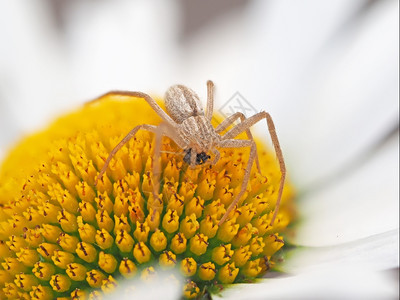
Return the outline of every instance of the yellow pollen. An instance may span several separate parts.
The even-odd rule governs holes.
[[[164,251],[160,256],[159,260],[160,266],[164,269],[169,269],[175,266],[177,262],[176,260],[176,256],[173,252],[169,251]]]
[[[114,239],[105,229],[101,229],[96,231],[96,235],[95,237],[96,243],[100,248],[104,250],[109,248],[113,245],[114,241]]]
[[[189,281],[184,287],[184,291],[183,293],[185,298],[190,299],[192,299],[198,296],[200,292],[200,290],[198,286],[197,286],[195,282],[191,281]]]
[[[95,240],[96,228],[93,226],[87,223],[85,223],[83,222],[83,218],[80,216],[78,216],[77,219],[78,227],[78,231],[80,238],[81,241],[92,244],[96,241]]]
[[[263,241],[266,246],[264,248],[263,255],[271,257],[269,256],[271,256],[284,246],[284,242],[282,237],[277,234],[272,234],[267,236],[266,236]]]
[[[77,281],[81,281],[85,280],[86,276],[87,269],[84,265],[77,263],[72,263],[67,265],[67,269],[66,272],[67,274],[72,280]]]
[[[36,262],[32,271],[35,276],[41,280],[48,281],[49,281],[52,275],[54,275],[55,271],[55,268],[53,264],[45,262],[41,262],[40,261]]]
[[[63,269],[66,269],[68,264],[74,262],[75,258],[75,257],[72,253],[56,250],[58,251],[54,251],[54,255],[51,258],[51,259],[56,266]]]
[[[34,249],[24,248],[19,251],[21,252],[17,252],[16,255],[19,261],[23,263],[25,266],[29,267],[33,267],[35,263],[39,260],[39,254]]]
[[[252,255],[252,252],[249,250],[251,246],[247,245],[246,246],[242,246],[234,251],[234,253],[232,259],[235,262],[236,266],[241,267],[249,260]]]
[[[138,262],[141,264],[147,262],[151,259],[151,253],[148,247],[142,242],[138,242],[134,247],[133,254],[137,262]]]
[[[196,198],[192,198],[188,203],[185,208],[185,214],[188,215],[195,214],[196,218],[200,218],[204,209],[204,200],[199,197],[194,197]]]
[[[98,262],[101,269],[107,273],[113,273],[116,269],[118,263],[114,256],[111,254],[107,254],[102,251],[102,252],[99,253],[99,260]]]
[[[107,211],[105,210],[99,210],[96,215],[96,218],[98,226],[100,229],[104,229],[109,232],[113,230],[114,224],[113,220],[111,219]]]
[[[68,291],[71,285],[71,281],[68,277],[68,276],[60,274],[59,274],[51,276],[50,285],[52,286],[53,290],[60,293]]]
[[[127,258],[123,258],[119,266],[119,271],[123,276],[128,278],[133,276],[136,274],[137,270],[137,268],[133,261],[132,261]]]
[[[203,234],[196,234],[195,236],[191,238],[189,243],[190,245],[190,251],[196,255],[200,256],[204,254],[207,250],[208,245],[209,245],[207,236]]]
[[[140,224],[137,220],[136,224],[136,228],[134,232],[134,236],[138,242],[145,242],[147,241],[150,230],[150,228],[147,224],[147,222],[141,223]]]
[[[87,299],[87,293],[84,291],[77,288],[71,293],[71,300],[80,300]]]
[[[206,216],[200,223],[200,233],[204,234],[205,235],[209,238],[213,238],[216,234],[218,229],[217,220],[216,218],[212,218],[210,215],[206,215]]]
[[[199,228],[199,224],[197,220],[196,221],[196,216],[194,213],[189,216],[187,216],[182,222],[181,220],[180,228],[180,232],[182,232],[188,240],[189,239],[196,233],[196,232]]]
[[[152,235],[150,239],[150,244],[152,247],[154,251],[159,252],[165,249],[167,245],[167,239],[164,233],[158,229],[152,234]]]
[[[183,275],[188,277],[192,276],[196,273],[197,269],[197,264],[195,260],[191,257],[187,258],[186,258],[181,262],[180,267],[180,269]]]
[[[20,288],[25,291],[29,291],[31,290],[31,286],[36,285],[37,285],[39,281],[38,280],[34,275],[26,274],[18,274],[17,276],[16,274],[16,279],[14,281],[16,285]]]
[[[84,242],[79,242],[77,246],[76,252],[80,258],[89,263],[93,262],[96,260],[97,256],[97,252],[94,246],[91,244]]]
[[[226,244],[228,245],[222,245],[218,247],[214,248],[214,249],[212,252],[212,260],[219,265],[223,265],[230,260],[234,252],[235,251],[231,250],[231,244]]]
[[[125,253],[126,252],[130,252],[132,249],[134,244],[134,240],[128,232],[123,229],[122,229],[117,232],[115,242],[120,251]]]
[[[181,233],[177,233],[172,239],[171,243],[171,247],[172,251],[176,254],[180,254],[186,251],[187,241],[187,240],[183,234]]]
[[[53,299],[53,293],[51,288],[47,286],[37,285],[38,286],[33,286],[32,289],[29,294],[32,299],[43,300],[49,300]]]
[[[123,214],[120,216],[116,216],[115,214],[114,218],[115,220],[114,233],[118,232],[119,230],[123,230],[129,233],[131,231],[131,227],[129,224],[127,217]]]
[[[248,223],[242,228],[241,228],[232,240],[232,245],[236,247],[236,248],[242,246],[242,245],[246,245],[251,238],[253,234],[253,228],[251,224],[249,223]]]
[[[92,270],[86,273],[86,280],[89,284],[90,286],[94,288],[98,288],[101,287],[102,283],[102,281],[106,279],[106,277],[101,271],[97,270]]]
[[[173,233],[177,231],[179,227],[179,216],[176,210],[170,209],[168,209],[168,210],[164,216],[162,223],[163,228],[169,233]]]
[[[91,203],[87,201],[84,201],[79,203],[79,210],[82,217],[83,221],[88,222],[90,223],[95,221],[96,211],[96,210],[92,204],[93,203]]]
[[[217,237],[220,240],[225,243],[227,243],[231,241],[237,233],[240,225],[235,223],[235,220],[228,220],[221,225],[218,230]]]
[[[219,280],[223,283],[233,283],[237,276],[239,272],[239,268],[237,268],[235,267],[235,263],[228,263],[219,270],[218,275]]]
[[[257,260],[250,261],[245,265],[243,269],[243,273],[248,277],[250,278],[258,276],[258,275],[262,270],[261,266],[260,265],[260,259],[255,259]]]
[[[61,233],[59,236],[58,240],[57,238],[57,243],[61,246],[63,250],[69,252],[74,253],[78,243],[79,243],[79,238],[75,236],[70,235],[66,233]]]
[[[154,268],[154,267],[151,266],[144,269],[141,274],[140,279],[146,282],[150,282],[155,278],[157,274]]]
[[[264,246],[265,248],[265,243],[264,243],[262,238],[260,237],[258,238],[254,237],[250,242],[250,249],[254,257],[255,256],[256,256],[263,252]]]
[[[110,275],[109,275],[107,279],[103,280],[102,283],[101,289],[105,292],[107,293],[111,292],[117,287],[117,283],[115,279]]]
[[[60,250],[60,247],[57,245],[49,243],[43,243],[38,246],[37,251],[43,258],[50,261],[52,258],[52,257],[57,250]]]
[[[213,280],[215,277],[216,273],[216,269],[215,264],[214,264],[211,262],[206,262],[208,263],[203,263],[199,268],[199,276],[202,280],[207,281]]]

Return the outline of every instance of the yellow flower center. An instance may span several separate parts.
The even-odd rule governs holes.
[[[140,131],[113,158],[103,179],[95,186],[95,179],[110,151],[134,126],[141,124],[157,124],[161,121],[142,98],[127,102],[105,99],[99,103],[86,106],[59,119],[47,129],[25,139],[13,149],[3,163],[0,176],[0,298],[52,299],[58,297],[82,299],[88,296],[95,297],[100,293],[113,291],[122,277],[136,277],[149,281],[158,268],[179,270],[190,281],[184,286],[183,295],[188,298],[196,297],[204,286],[233,283],[261,276],[273,263],[273,256],[284,244],[281,233],[293,218],[293,191],[290,185],[286,185],[279,214],[272,227],[270,223],[275,205],[281,175],[273,154],[269,153],[261,142],[257,143],[262,175],[254,167],[244,196],[225,222],[217,225],[240,188],[248,156],[247,149],[221,149],[221,158],[215,166],[198,166],[191,170],[184,161],[185,149],[180,149],[168,138],[163,139],[161,162],[163,171],[160,178],[162,206],[156,204],[152,193],[153,135]]]

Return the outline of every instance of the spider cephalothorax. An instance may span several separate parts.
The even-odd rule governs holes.
[[[166,112],[147,94],[140,92],[115,91],[106,94],[92,101],[96,101],[110,95],[117,95],[144,99],[163,120],[159,126],[145,124],[137,126],[128,133],[110,153],[97,177],[96,182],[102,178],[112,158],[121,148],[126,143],[135,135],[138,130],[146,130],[155,133],[155,141],[153,158],[155,162],[159,161],[161,150],[161,141],[163,136],[170,137],[185,153],[183,160],[192,167],[205,164],[210,158],[207,152],[212,152],[216,157],[209,163],[214,164],[220,159],[220,154],[217,148],[235,148],[250,147],[250,153],[239,193],[235,197],[218,224],[223,223],[245,193],[253,163],[255,163],[259,172],[260,172],[256,146],[249,128],[262,119],[266,119],[269,131],[279,163],[282,176],[281,178],[275,210],[271,220],[272,225],[278,212],[286,174],[286,170],[282,153],[271,116],[266,112],[261,112],[247,118],[240,111],[231,115],[215,128],[211,124],[213,112],[213,81],[207,81],[207,105],[205,113],[198,96],[194,91],[183,85],[174,85],[167,90],[165,97]],[[159,205],[163,205],[158,196],[160,189],[159,177],[161,172],[160,163],[153,163],[153,197],[158,200]],[[235,139],[241,132],[246,132],[248,139]],[[239,118],[240,123],[232,127],[223,134],[220,134],[234,123]]]

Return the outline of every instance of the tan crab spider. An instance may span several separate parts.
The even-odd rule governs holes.
[[[102,178],[111,160],[121,148],[125,144],[140,130],[146,130],[155,133],[155,141],[153,159],[153,196],[163,205],[158,195],[160,185],[159,178],[161,168],[159,162],[161,151],[161,141],[163,136],[169,137],[185,152],[184,161],[193,168],[197,165],[208,163],[213,165],[220,159],[220,152],[215,148],[237,148],[250,147],[250,153],[240,191],[225,212],[218,225],[223,223],[245,193],[254,161],[261,175],[256,146],[249,128],[262,119],[266,119],[268,128],[280,167],[281,177],[275,209],[270,224],[273,225],[279,210],[286,173],[284,160],[272,118],[267,112],[260,112],[248,118],[240,112],[236,112],[227,118],[215,128],[211,124],[214,100],[214,85],[212,81],[207,81],[207,108],[205,113],[202,107],[198,95],[192,90],[182,85],[175,85],[169,88],[164,96],[167,113],[148,95],[142,92],[112,91],[88,103],[92,103],[102,99],[107,96],[121,96],[143,98],[162,119],[161,124],[157,126],[146,124],[136,126],[120,141],[110,153],[96,179],[95,184]],[[219,134],[240,118],[240,123],[234,126],[224,134]],[[248,139],[233,139],[242,132],[246,132]],[[213,153],[216,157],[211,161],[207,161],[210,159],[209,152]]]

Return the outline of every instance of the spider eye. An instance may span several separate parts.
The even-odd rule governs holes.
[[[202,153],[197,154],[196,160],[196,164],[202,164],[206,162],[206,161],[211,157],[204,152],[200,152]]]
[[[204,152],[198,153],[193,153],[192,149],[190,148],[185,150],[185,155],[183,159],[187,164],[190,164],[191,162],[191,158],[192,154],[194,154],[196,155],[196,159],[195,161],[196,165],[200,165],[205,163],[207,160],[211,158],[211,157]]]

